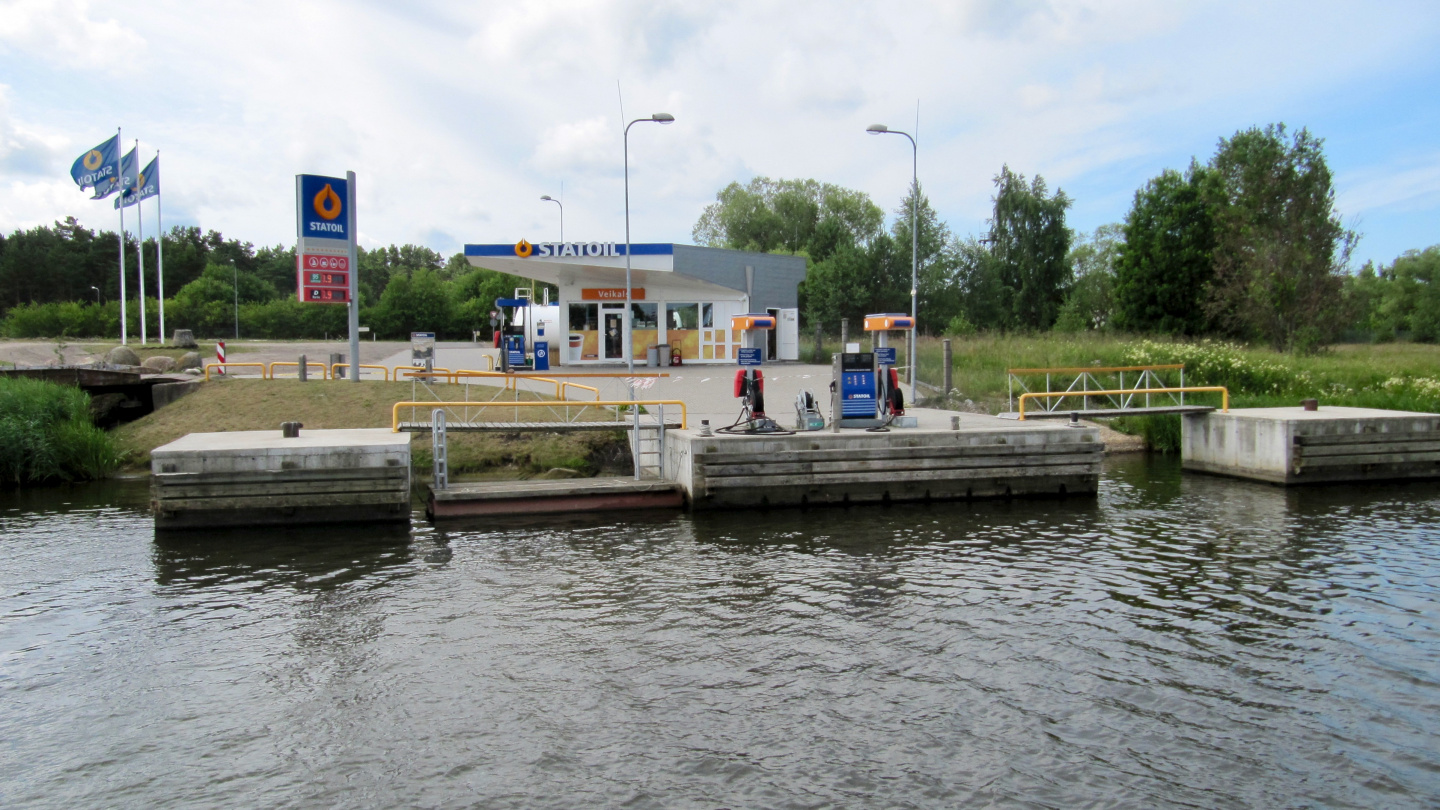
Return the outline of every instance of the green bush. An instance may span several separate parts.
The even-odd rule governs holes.
[[[0,481],[7,485],[24,485],[101,478],[118,468],[123,459],[111,437],[92,423],[89,394],[78,388],[25,378],[0,378]]]

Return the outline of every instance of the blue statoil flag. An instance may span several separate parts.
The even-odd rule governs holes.
[[[159,154],[157,154],[140,173],[137,180],[138,189],[132,188],[125,191],[115,200],[114,207],[118,210],[122,205],[129,207],[151,197],[157,196],[160,192]]]
[[[82,190],[112,181],[116,173],[117,157],[119,153],[119,135],[117,134],[83,154],[72,163],[71,176]]]
[[[138,161],[138,146],[125,155],[121,163],[120,178],[114,178],[113,162],[109,178],[100,182],[95,185],[95,194],[90,199],[94,200],[103,199],[122,189],[133,189],[136,181],[136,173]]]

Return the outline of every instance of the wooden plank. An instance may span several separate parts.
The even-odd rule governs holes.
[[[322,481],[361,480],[409,480],[409,469],[404,466],[388,467],[361,467],[326,469],[290,469],[275,471],[256,471],[200,473],[156,473],[151,476],[152,484],[158,486],[198,484],[246,484],[260,482],[303,484]]]
[[[748,488],[760,490],[770,487],[801,485],[806,486],[822,486],[842,484],[859,484],[882,485],[888,482],[920,482],[929,480],[949,482],[970,479],[1020,479],[1051,476],[1084,475],[1099,475],[1100,465],[1098,461],[1092,464],[1033,467],[977,468],[965,470],[965,475],[944,476],[932,471],[904,471],[880,473],[857,472],[766,476],[707,477],[704,482],[707,489],[735,489]]]
[[[1035,444],[1006,443],[925,445],[898,447],[805,449],[768,452],[754,449],[743,452],[694,452],[694,464],[754,463],[760,459],[775,462],[846,461],[863,461],[918,458],[992,456],[998,457],[1084,453],[1103,454],[1103,442],[1055,441]]]
[[[1304,457],[1300,460],[1302,470],[1319,467],[1376,465],[1381,464],[1433,464],[1440,463],[1440,452],[1422,452],[1414,453],[1403,452],[1395,453],[1359,454],[1316,457]]]
[[[952,470],[986,468],[1010,468],[1092,463],[1099,454],[1083,453],[1045,455],[1019,462],[1012,458],[994,457],[945,457],[896,459],[873,461],[833,461],[770,463],[761,460],[751,464],[700,464],[706,477],[788,475],[793,474],[859,472],[869,471],[880,472],[908,470]]]
[[[1307,459],[1331,456],[1394,452],[1398,449],[1403,448],[1402,452],[1427,452],[1440,451],[1440,434],[1426,440],[1419,440],[1412,442],[1372,442],[1349,444],[1300,445],[1295,451]]]
[[[1375,432],[1317,435],[1298,435],[1294,437],[1294,444],[1305,447],[1332,445],[1348,445],[1374,443],[1419,442],[1440,439],[1440,431],[1424,431],[1407,430],[1390,432]]]
[[[399,504],[409,504],[409,491],[396,492],[328,494],[318,495],[294,494],[283,496],[273,496],[232,498],[222,497],[214,498],[152,499],[158,509],[169,512],[188,511],[228,511],[249,509],[262,510],[334,506],[353,506]]]
[[[633,428],[631,420],[618,421],[586,422],[513,422],[459,423],[447,421],[446,430],[450,432],[509,432],[532,431],[557,432],[603,430],[625,431]],[[425,433],[430,431],[432,426],[429,422],[400,422],[399,427],[400,432],[412,432]],[[647,423],[642,420],[641,429],[654,429],[658,425],[654,422]],[[681,429],[680,422],[666,422],[666,429]]]
[[[246,484],[173,484],[157,487],[155,491],[159,497],[167,499],[266,496],[270,495],[344,493],[402,491],[408,489],[408,483],[402,480],[367,479],[369,480],[268,483],[259,482]]]

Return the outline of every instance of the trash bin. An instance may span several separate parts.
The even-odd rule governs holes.
[[[577,334],[569,334],[567,352],[565,359],[566,364],[573,364],[578,363],[582,360],[583,342],[583,335]]]
[[[646,351],[646,367],[657,367],[658,363],[658,351],[656,345],[650,345]]]
[[[656,346],[658,366],[663,367],[670,367],[670,344],[662,343]]]

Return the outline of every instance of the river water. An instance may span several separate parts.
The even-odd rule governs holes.
[[[359,528],[155,536],[140,483],[123,483],[0,495],[0,805],[11,807],[327,806],[332,807],[1437,807],[1440,776],[1440,483],[1293,490],[1181,473],[1173,460],[1109,460],[1099,499],[625,517],[434,528],[418,514],[411,530]]]

